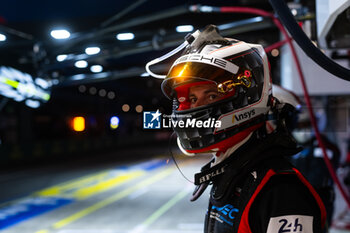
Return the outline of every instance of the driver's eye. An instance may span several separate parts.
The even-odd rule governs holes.
[[[214,100],[219,96],[215,94],[211,94],[210,96],[209,94],[209,100]]]
[[[191,98],[190,99],[190,103],[192,104],[196,103],[197,99],[198,98],[193,98],[195,97]]]

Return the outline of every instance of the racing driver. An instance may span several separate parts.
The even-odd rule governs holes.
[[[173,122],[188,120],[204,121],[211,119],[221,122],[220,127],[216,125],[210,128],[198,127],[172,127],[176,133],[180,149],[186,154],[199,157],[204,153],[212,153],[214,158],[195,175],[196,188],[191,199],[196,200],[208,185],[212,185],[208,209],[206,216],[204,232],[209,233],[317,233],[326,231],[326,215],[323,203],[313,188],[297,169],[290,164],[286,158],[300,151],[284,124],[283,113],[288,107],[272,95],[272,87],[267,57],[261,45],[247,43],[233,39],[222,37],[214,25],[209,25],[202,32],[198,31],[187,36],[183,53],[172,65],[162,84],[162,92],[173,101]]]

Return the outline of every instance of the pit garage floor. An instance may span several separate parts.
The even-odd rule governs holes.
[[[160,154],[149,159],[132,162],[114,162],[78,165],[64,164],[20,171],[4,173],[0,174],[0,232],[11,233],[127,233],[203,233],[203,223],[207,206],[208,190],[195,202],[189,201],[194,186],[182,176],[172,161],[164,155]],[[204,161],[188,159],[179,161],[179,165],[186,176],[197,171]],[[332,230],[331,233],[339,233],[348,231]]]

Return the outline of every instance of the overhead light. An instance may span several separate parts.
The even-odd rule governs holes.
[[[41,87],[41,88],[48,89],[50,86],[49,82],[47,80],[37,77],[36,79],[35,77],[34,83]]]
[[[116,38],[119,40],[130,40],[134,39],[134,34],[132,33],[120,33],[116,35]]]
[[[77,81],[75,80],[81,80],[86,78],[86,75],[84,74],[75,74],[77,75],[73,75],[71,78],[71,80]]]
[[[86,68],[88,65],[87,61],[83,60],[78,60],[80,61],[75,62],[75,67],[80,68]]]
[[[68,56],[69,55],[63,54],[59,55],[56,57],[56,59],[57,61],[61,62],[65,60]]]
[[[90,71],[94,73],[97,73],[102,72],[103,68],[101,65],[94,65],[90,67]]]
[[[142,77],[149,77],[151,75],[149,73],[145,72],[140,75]]]
[[[3,34],[0,34],[0,41],[6,41],[7,37]]]
[[[28,99],[25,101],[25,104],[29,107],[34,108],[38,108],[40,106],[40,102],[36,100],[32,100]]]
[[[52,30],[50,34],[53,38],[58,39],[66,39],[70,37],[70,32],[64,29],[59,29],[57,30]]]
[[[180,25],[176,27],[176,31],[180,33],[183,32],[189,32],[193,31],[194,27],[191,25]]]
[[[99,53],[101,49],[98,47],[88,47],[85,49],[85,53],[88,55],[92,55],[97,54]]]

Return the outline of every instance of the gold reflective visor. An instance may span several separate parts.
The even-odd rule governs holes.
[[[239,74],[237,78],[237,82],[232,81],[234,80],[229,80],[222,83],[220,83],[217,85],[218,89],[218,92],[225,94],[230,91],[235,87],[241,85],[242,85],[248,88],[250,87],[252,83],[251,78],[251,72],[248,70],[247,70],[243,73],[245,74]]]
[[[206,81],[210,81],[215,83],[218,88],[218,92],[225,94],[231,91],[237,86],[243,86],[249,88],[252,84],[252,74],[250,70],[244,69],[246,70],[240,69],[238,73],[234,74],[224,69],[219,68],[215,66],[210,65],[197,62],[187,62],[178,64],[172,67],[162,84],[162,89],[165,95],[170,99],[174,96],[176,87],[187,84],[195,82]]]

